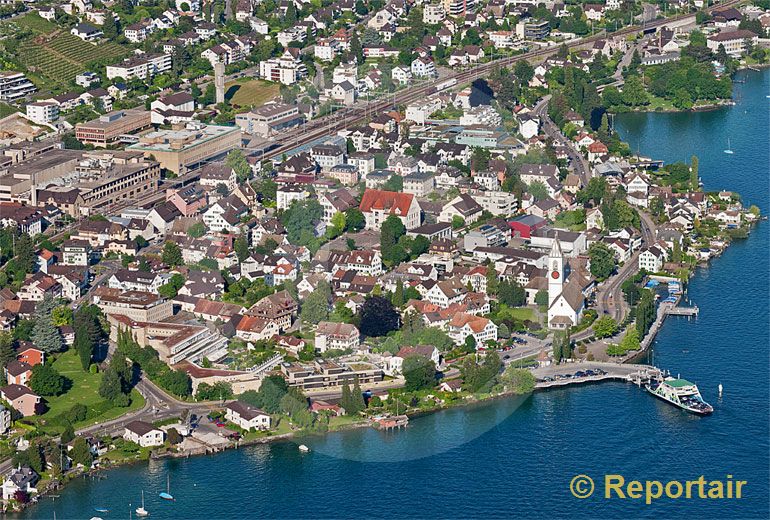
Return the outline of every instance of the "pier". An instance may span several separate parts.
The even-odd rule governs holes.
[[[653,380],[661,380],[664,376],[664,372],[660,369],[651,365],[637,364],[623,364],[600,362],[581,362],[579,363],[568,363],[537,368],[531,371],[537,380],[535,387],[541,389],[584,383],[588,383],[612,380],[628,382],[641,386]],[[584,373],[588,371],[599,372],[589,375]],[[576,376],[577,372],[585,374]]]
[[[408,416],[404,415],[397,415],[393,416],[383,417],[373,419],[373,423],[376,428],[383,430],[388,430],[399,429],[407,426],[409,420]]]
[[[665,311],[667,315],[687,316],[691,316],[698,317],[699,309],[697,305],[689,307],[675,306],[667,307]]]

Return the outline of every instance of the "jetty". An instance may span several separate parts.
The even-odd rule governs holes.
[[[642,364],[621,364],[605,362],[579,362],[547,366],[536,368],[532,372],[536,379],[535,388],[541,389],[585,383],[589,383],[614,380],[632,383],[641,386],[651,381],[662,380],[665,376],[664,371],[654,366]]]
[[[693,316],[698,317],[699,309],[697,305],[688,307],[678,306],[669,306],[665,307],[665,311],[667,315],[688,316]]]
[[[388,430],[399,429],[408,425],[409,419],[407,415],[393,415],[395,416],[379,417],[373,419],[373,425],[377,428],[383,430]]]

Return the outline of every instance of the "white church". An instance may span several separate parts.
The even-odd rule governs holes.
[[[548,308],[548,324],[550,329],[565,329],[578,325],[581,319],[585,304],[585,297],[580,283],[577,276],[570,276],[571,272],[568,265],[565,265],[565,260],[558,237],[556,236],[549,256],[547,270],[549,303]]]

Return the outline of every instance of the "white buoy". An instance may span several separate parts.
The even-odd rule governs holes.
[[[720,383],[718,386],[718,391],[719,397],[722,397],[723,389],[723,385]]]

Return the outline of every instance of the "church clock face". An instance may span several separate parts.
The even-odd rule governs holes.
[[[560,277],[560,273],[556,270],[555,270],[551,273],[551,277],[556,280],[557,279]]]

